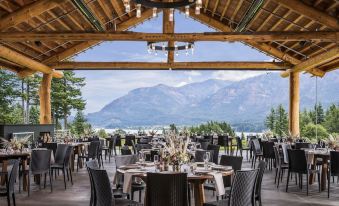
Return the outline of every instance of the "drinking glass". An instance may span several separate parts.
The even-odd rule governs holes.
[[[208,163],[210,159],[210,152],[206,152],[203,156],[204,161],[205,165],[205,169],[209,168],[208,167]]]
[[[144,163],[145,157],[143,152],[140,152],[139,155],[139,161],[140,163]]]

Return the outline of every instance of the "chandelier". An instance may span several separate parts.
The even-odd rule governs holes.
[[[195,4],[195,14],[198,15],[200,14],[200,10],[202,7],[202,0],[182,0],[170,2],[165,2],[153,0],[123,0],[124,6],[125,6],[125,10],[128,14],[131,10],[130,1],[133,1],[136,5],[136,17],[139,18],[141,17],[141,6],[146,6],[144,7],[152,8],[153,13],[153,17],[157,17],[157,10],[160,9],[168,9],[170,10],[169,15],[169,21],[173,21],[174,11],[174,9],[179,8],[185,8],[185,16],[188,17],[189,15],[189,9],[191,5]]]
[[[148,51],[151,54],[157,55],[158,53],[158,51],[164,52],[166,56],[168,55],[168,51],[174,51],[176,56],[180,55],[179,54],[179,51],[185,51],[186,55],[189,55],[189,51],[191,51],[192,56],[194,52],[194,43],[192,42],[175,42],[174,47],[167,46],[166,47],[164,42],[149,42],[147,43]]]

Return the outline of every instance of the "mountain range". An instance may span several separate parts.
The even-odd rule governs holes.
[[[265,117],[271,108],[281,104],[288,110],[289,88],[289,79],[280,77],[279,73],[270,73],[239,81],[227,81],[214,79],[210,79],[202,82],[191,83],[181,87],[173,87],[162,84],[151,87],[138,88],[104,106],[100,111],[88,114],[87,118],[90,123],[96,127],[112,128],[163,125],[168,125],[172,123],[179,125],[191,125],[201,123],[212,120],[221,121],[227,121],[235,125],[250,123],[263,125]],[[339,103],[339,72],[331,72],[323,78],[308,77],[310,75],[301,75],[300,91],[301,109],[311,107],[315,104],[316,98],[316,83],[317,85],[317,97],[325,108],[332,103]]]

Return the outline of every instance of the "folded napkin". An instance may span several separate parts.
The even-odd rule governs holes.
[[[211,172],[208,174],[213,175],[215,183],[216,195],[219,196],[225,195],[225,190],[224,186],[223,177],[221,173],[215,172]]]
[[[284,163],[288,163],[288,156],[287,149],[291,148],[290,147],[290,145],[286,144],[285,144],[280,145],[282,146],[284,161]]]

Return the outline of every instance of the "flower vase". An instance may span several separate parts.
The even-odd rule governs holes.
[[[173,172],[180,172],[181,170],[180,164],[178,163],[173,163],[172,168]]]
[[[169,169],[168,161],[167,163],[165,160],[163,170],[166,171],[170,170]]]

